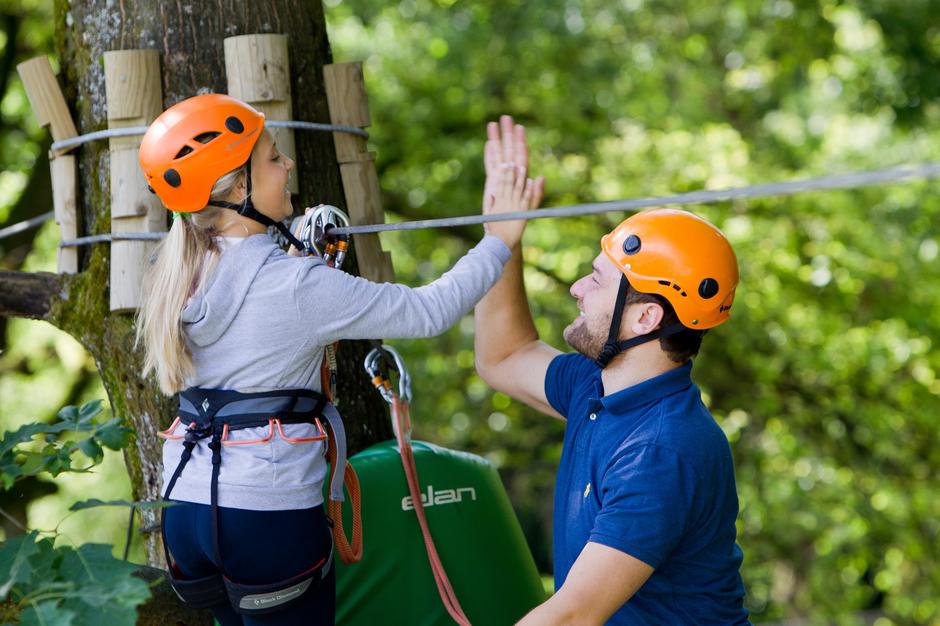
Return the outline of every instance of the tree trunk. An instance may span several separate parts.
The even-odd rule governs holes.
[[[283,33],[289,37],[294,117],[303,121],[329,121],[321,67],[331,60],[321,4],[304,0],[276,0],[158,3],[135,0],[56,0],[56,47],[63,70],[64,89],[79,131],[84,133],[108,127],[102,54],[109,50],[155,48],[161,51],[165,107],[203,91],[226,92],[223,39],[229,36],[259,33]],[[153,380],[140,378],[141,354],[133,348],[133,316],[109,312],[109,246],[105,244],[83,249],[81,273],[67,279],[68,295],[59,305],[44,309],[40,301],[32,316],[45,318],[76,337],[93,354],[115,414],[124,418],[137,432],[137,446],[124,454],[136,499],[157,499],[161,480],[161,445],[155,431],[168,425],[175,412],[175,399],[163,396]],[[384,405],[360,369],[367,346],[364,342],[345,342],[340,350],[341,396],[353,451],[391,435]],[[344,197],[331,134],[298,131],[296,138],[301,204],[307,206],[320,202],[344,206]],[[79,149],[79,220],[90,234],[109,232],[109,159],[106,141],[87,144]],[[154,512],[143,514],[149,562],[160,567],[162,559]],[[18,281],[46,294],[56,286],[47,277]]]

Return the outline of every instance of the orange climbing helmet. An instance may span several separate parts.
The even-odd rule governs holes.
[[[221,94],[206,94],[189,98],[172,106],[155,119],[144,135],[139,152],[139,160],[152,191],[158,195],[168,209],[177,212],[194,212],[206,207],[213,186],[220,177],[246,163],[264,127],[264,114],[237,99]]]
[[[625,220],[600,241],[606,255],[622,272],[607,340],[595,360],[600,369],[607,367],[617,355],[633,347],[658,339],[662,340],[690,329],[704,331],[719,325],[728,319],[738,281],[737,261],[731,245],[718,229],[703,219],[681,210],[659,209],[638,213]],[[630,286],[638,292],[661,295],[673,306],[679,321],[661,326],[652,332],[621,341],[619,337],[622,315]]]
[[[607,256],[616,264],[636,291],[657,294],[666,298],[674,308],[682,325],[688,328],[706,330],[717,326],[728,320],[739,278],[736,256],[730,244],[721,231],[709,222],[686,211],[671,209],[655,209],[634,214],[602,239],[602,247]]]

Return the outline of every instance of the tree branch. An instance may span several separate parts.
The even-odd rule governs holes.
[[[64,299],[63,291],[64,285],[63,276],[46,272],[32,273],[9,271],[0,271],[0,317],[21,317],[45,320],[49,320],[55,304]]]

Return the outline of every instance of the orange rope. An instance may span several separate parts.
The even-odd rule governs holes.
[[[361,515],[360,485],[358,477],[351,464],[347,462],[344,474],[344,482],[349,496],[353,519],[352,542],[348,539],[343,526],[341,503],[328,498],[327,507],[328,515],[332,521],[334,544],[339,555],[343,562],[347,565],[361,561],[363,550],[363,533]],[[330,465],[330,477],[328,484],[332,484],[332,478],[336,470],[336,449],[331,435],[329,443],[327,454]]]
[[[410,433],[410,417],[408,403],[395,394],[391,405],[396,434],[406,478],[416,514],[422,534],[428,558],[442,602],[453,620],[461,626],[470,626],[469,620],[461,608],[439,556],[428,526],[420,491],[420,487],[410,437],[406,437],[406,433]]]
[[[344,470],[344,484],[349,495],[353,518],[352,543],[348,538],[343,527],[342,503],[328,498],[327,505],[328,516],[332,522],[332,530],[335,548],[343,562],[347,565],[361,561],[363,550],[360,487],[359,479],[352,465],[347,462]],[[332,374],[326,354],[321,364],[321,387],[324,394],[332,403],[335,378]],[[336,459],[335,436],[329,423],[326,424],[329,431],[327,454],[330,470],[328,485],[332,485],[333,476],[338,469]],[[338,347],[338,343],[332,345],[334,352]]]

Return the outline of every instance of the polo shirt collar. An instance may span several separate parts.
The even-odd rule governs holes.
[[[608,412],[615,414],[623,414],[638,406],[650,403],[688,388],[692,383],[691,376],[692,362],[690,361],[684,365],[622,390],[600,398],[601,403]],[[602,387],[600,380],[600,372],[598,372],[598,386]]]

